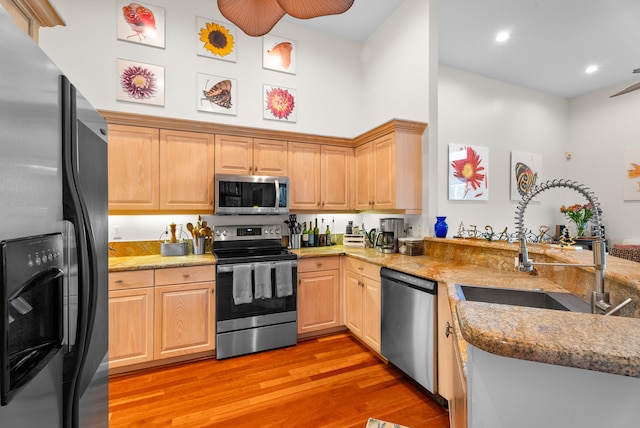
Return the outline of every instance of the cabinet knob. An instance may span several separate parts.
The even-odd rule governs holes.
[[[214,294],[215,293],[215,289],[213,286],[211,289],[211,293]]]
[[[183,273],[183,278],[189,278],[190,276],[190,274],[186,273],[184,275]]]
[[[321,263],[317,263],[317,267],[319,268],[323,266],[323,264]]]
[[[119,280],[115,280],[115,283],[120,284],[124,282],[122,279],[117,279]]]
[[[359,265],[358,270],[362,271],[364,269],[362,268],[364,267],[360,266]]]
[[[453,332],[451,324],[447,321],[446,323],[445,332],[445,336],[448,338]]]

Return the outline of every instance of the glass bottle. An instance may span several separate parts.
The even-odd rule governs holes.
[[[315,227],[313,231],[314,237],[314,246],[319,246],[319,237],[320,235],[318,225],[318,221],[316,216],[315,221]]]
[[[303,222],[302,239],[302,247],[308,247],[309,245],[309,238],[306,222]]]
[[[328,246],[332,245],[331,240],[331,233],[328,223],[326,229],[325,234],[326,236],[325,241],[325,245]]]
[[[313,230],[313,226],[311,221],[309,222],[308,237],[308,247],[314,247],[315,245],[315,240],[314,242],[315,236]]]

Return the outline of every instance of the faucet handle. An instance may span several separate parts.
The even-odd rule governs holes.
[[[616,306],[608,309],[604,312],[604,315],[607,316],[613,315],[619,311],[625,306],[633,301],[631,298],[628,298]],[[612,306],[614,305],[609,305]]]

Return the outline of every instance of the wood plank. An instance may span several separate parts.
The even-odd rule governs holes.
[[[413,427],[448,428],[448,412],[394,368],[386,364],[347,333],[300,342],[297,346],[222,360],[206,360],[157,369],[151,371],[112,378],[110,382],[110,428],[146,426],[179,427],[221,427],[232,426],[236,428],[299,426],[312,427],[355,427],[364,428],[369,417]]]

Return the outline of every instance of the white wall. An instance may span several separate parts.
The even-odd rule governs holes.
[[[627,172],[623,160],[624,147],[640,148],[640,92],[634,92],[610,99],[610,95],[637,81],[637,79],[627,84],[593,92],[570,100],[569,105],[569,122],[570,138],[568,147],[573,153],[573,158],[567,165],[567,175],[588,186],[598,197],[602,208],[607,237],[610,244],[622,243],[624,239],[640,239],[640,201],[624,201],[623,185]]]
[[[433,236],[433,225],[436,216],[446,216],[449,227],[449,236],[456,235],[460,221],[467,227],[474,225],[483,232],[485,225],[491,225],[496,233],[508,227],[510,232],[515,232],[514,216],[518,201],[510,201],[510,154],[512,150],[543,154],[543,168],[539,180],[564,177],[566,169],[565,153],[569,139],[568,114],[568,101],[563,98],[545,94],[441,65],[438,78],[438,112],[437,179],[435,183],[429,183],[429,191],[437,193],[437,204],[429,211],[429,234]],[[448,143],[484,146],[489,148],[488,176],[489,201],[448,201]],[[566,203],[562,190],[542,193],[527,209],[524,226],[537,232],[539,225],[549,225],[555,231],[554,224],[565,224],[559,209],[561,205]]]

